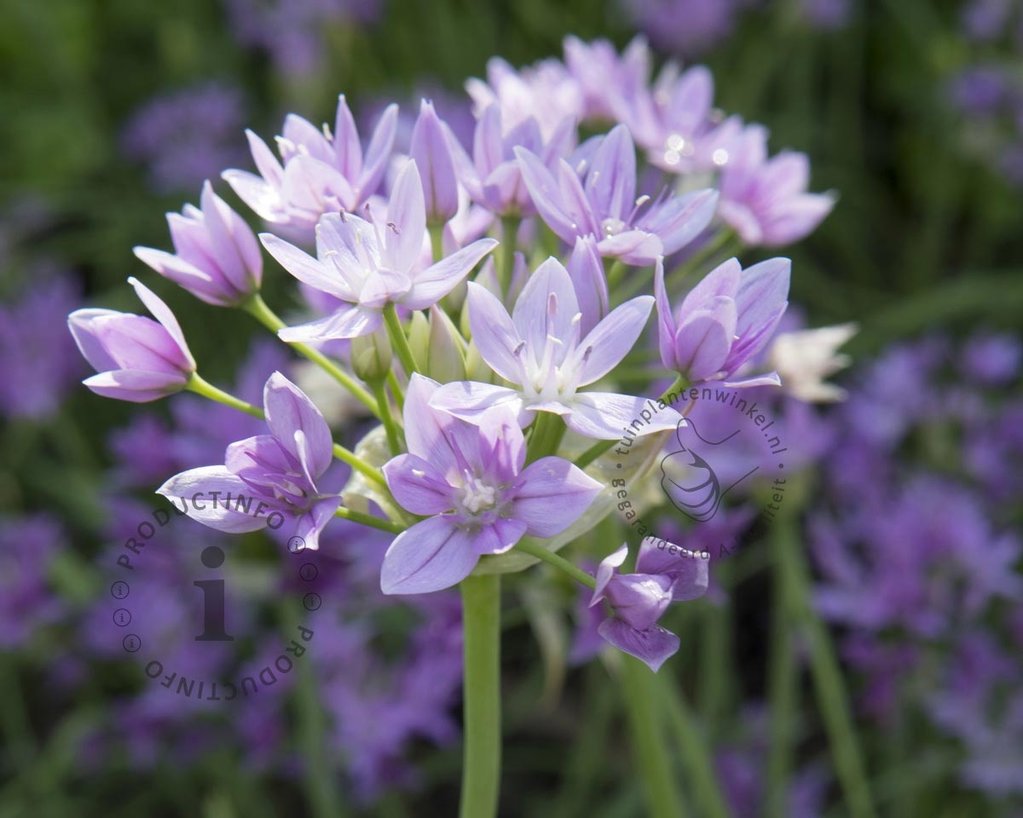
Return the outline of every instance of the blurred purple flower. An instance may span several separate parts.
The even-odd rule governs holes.
[[[245,155],[238,143],[238,136],[244,125],[246,114],[242,93],[236,88],[220,83],[210,83],[156,97],[137,110],[125,126],[120,139],[128,155],[146,166],[153,186],[162,193],[194,190],[206,179],[214,177],[224,168],[239,163]]]
[[[66,532],[56,519],[41,513],[32,516],[0,518],[0,648],[11,650],[27,647],[38,630],[59,621],[67,612],[67,606],[48,582],[52,564],[61,551],[70,547]]]
[[[57,412],[64,397],[80,375],[83,368],[71,337],[54,329],[80,301],[80,293],[69,275],[40,270],[38,276],[15,301],[0,305],[0,369],[5,375],[0,381],[0,412],[11,418],[45,420]]]
[[[719,217],[736,231],[745,244],[752,246],[781,246],[801,240],[812,233],[834,207],[835,199],[832,194],[815,194],[807,192],[810,171],[808,158],[803,153],[784,151],[768,159],[767,150],[767,130],[758,125],[750,125],[732,145],[729,157],[721,172]]]

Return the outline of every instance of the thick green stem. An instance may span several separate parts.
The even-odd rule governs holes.
[[[264,414],[262,409],[238,398],[212,385],[195,372],[191,376],[185,388],[204,397],[263,420]]]
[[[686,814],[673,774],[662,728],[663,722],[657,711],[657,681],[653,672],[643,663],[631,656],[624,656],[622,664],[622,693],[632,741],[633,755],[637,775],[643,783],[648,815],[652,818],[682,818]]]
[[[194,372],[186,388],[190,391],[209,399],[261,419],[265,418],[263,410],[236,397],[214,386],[203,379]],[[364,461],[349,450],[339,444],[333,443],[333,456],[361,473],[380,487],[386,488],[386,484],[380,471]]]
[[[325,716],[318,691],[314,669],[309,660],[297,662],[297,683],[295,694],[297,716],[298,738],[304,762],[304,781],[306,797],[312,814],[316,818],[342,818],[350,814],[339,795],[334,776],[336,772],[330,763],[325,728]],[[290,632],[301,620],[295,600],[289,600],[285,610]]]
[[[794,645],[791,633],[794,621],[793,591],[782,567],[783,551],[793,545],[792,520],[784,516],[775,523],[771,538],[774,554],[772,624],[770,648],[768,693],[770,708],[770,740],[768,758],[766,815],[770,818],[783,818],[787,815],[788,779],[791,770],[793,734],[796,717],[797,683],[798,679]]]
[[[376,414],[376,404],[371,394],[352,377],[316,349],[303,343],[289,343],[297,352],[320,367],[346,389],[372,413]],[[257,293],[244,303],[243,309],[276,335],[278,331],[287,325],[274,313]]]
[[[401,452],[400,433],[395,422],[387,396],[383,380],[370,384],[377,401],[381,420],[384,428],[392,456],[396,456]]]
[[[835,652],[826,628],[813,611],[809,602],[809,577],[802,553],[795,542],[785,542],[779,550],[782,569],[791,588],[796,615],[803,627],[809,647],[810,667],[818,703],[834,758],[835,767],[851,818],[872,818],[876,815],[864,765],[853,726],[847,695]]]
[[[532,434],[527,449],[527,464],[555,453],[566,431],[566,426],[560,416],[547,412],[538,412]]]
[[[339,507],[335,512],[335,516],[373,528],[395,534],[400,534],[406,530],[406,526],[402,524],[396,523],[354,510],[344,507]]]
[[[516,545],[515,549],[534,557],[555,567],[591,589],[595,587],[595,578],[559,555],[547,549],[537,542],[527,539],[523,539]]]
[[[700,808],[700,814],[706,818],[729,818],[729,810],[719,787],[709,752],[707,738],[702,735],[681,690],[676,690],[672,683],[678,683],[669,676],[661,679],[661,695],[667,707],[670,724],[683,762],[689,773],[687,779],[693,790],[693,798]]]
[[[411,377],[412,373],[419,371],[405,331],[402,326],[393,303],[389,303],[384,309],[383,315],[391,344],[398,356],[407,375]]]
[[[464,662],[464,743],[460,818],[496,818],[500,781],[501,751],[500,642],[500,575],[469,576],[460,585],[463,604]]]

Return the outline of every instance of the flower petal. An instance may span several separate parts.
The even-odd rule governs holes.
[[[473,340],[482,358],[494,372],[512,383],[521,383],[524,377],[521,361],[515,352],[522,340],[501,301],[484,287],[474,282],[469,282],[467,300],[468,316]]]
[[[676,635],[659,626],[654,626],[646,630],[639,631],[618,618],[610,618],[601,623],[598,632],[602,638],[610,644],[644,662],[655,673],[671,655],[677,652],[681,642]]]
[[[329,428],[320,411],[300,389],[279,372],[274,372],[267,381],[264,388],[264,404],[268,428],[284,449],[292,454],[301,463],[308,466],[311,481],[321,476],[331,464],[333,442]],[[296,434],[301,431],[307,442],[307,447],[300,447],[296,441]]]
[[[708,588],[709,578],[709,559],[698,553],[656,537],[648,536],[642,540],[636,564],[636,571],[645,574],[662,574],[672,578],[672,601],[688,601],[703,596]]]
[[[605,375],[621,362],[634,346],[645,326],[654,303],[654,298],[650,296],[639,296],[619,306],[597,324],[594,328],[580,343],[578,348],[581,358],[578,384],[585,385],[592,383]]]
[[[467,276],[480,260],[497,246],[498,242],[494,239],[484,238],[476,241],[434,264],[422,272],[414,274],[411,288],[407,294],[399,299],[399,303],[411,309],[424,309],[433,305],[449,293]]]
[[[514,494],[512,517],[526,522],[528,533],[534,536],[551,537],[566,529],[582,515],[602,489],[602,485],[567,460],[557,457],[544,457],[527,466],[518,477]]]
[[[384,594],[413,594],[434,592],[454,586],[471,573],[480,558],[474,548],[474,537],[456,526],[449,517],[436,516],[418,523],[398,536],[391,544],[385,554],[381,570],[381,589]]]
[[[135,290],[137,295],[149,311],[167,331],[190,366],[193,371],[196,365],[179,324],[167,304],[152,291],[132,276],[127,279]]]
[[[387,208],[388,228],[386,232],[382,258],[385,266],[396,271],[406,272],[412,269],[417,262],[423,249],[424,236],[426,232],[426,217],[424,193],[418,169],[414,160],[409,160],[400,171],[392,189]]]
[[[382,323],[382,313],[357,307],[340,308],[330,316],[300,325],[283,328],[277,332],[282,340],[291,343],[315,342],[338,339],[346,339],[365,336],[374,332]]]
[[[552,257],[541,264],[528,279],[513,309],[512,320],[521,338],[527,343],[529,350],[538,355],[547,342],[548,335],[560,340],[570,338],[573,322],[579,311],[578,302],[572,282],[566,270],[558,260]]]
[[[443,474],[431,463],[413,454],[404,454],[394,458],[382,467],[389,488],[395,499],[402,508],[417,515],[436,515],[451,510],[453,506],[453,489],[444,478]]]
[[[656,402],[645,398],[604,392],[578,392],[571,402],[572,413],[565,417],[566,425],[572,430],[585,437],[603,440],[613,440],[621,438],[628,431],[640,436],[675,429],[682,416],[672,408],[658,409]]]
[[[173,476],[155,492],[177,502],[176,505],[192,519],[212,528],[229,533],[243,533],[259,530],[267,525],[266,517],[235,510],[237,506],[232,507],[229,501],[220,501],[219,496],[229,495],[236,500],[239,496],[253,498],[252,491],[245,482],[222,466],[207,466],[186,471]]]

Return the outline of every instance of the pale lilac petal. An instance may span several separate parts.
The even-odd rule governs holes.
[[[424,236],[426,232],[426,217],[424,193],[418,169],[414,160],[409,160],[400,171],[392,189],[387,210],[389,228],[385,233],[385,245],[383,251],[383,263],[392,270],[408,271],[416,264],[423,249]]]
[[[244,221],[225,201],[215,194],[210,181],[205,181],[201,196],[203,225],[209,236],[211,250],[220,272],[239,294],[247,294],[258,288],[261,279],[262,259],[254,233]]]
[[[481,527],[474,537],[473,549],[479,556],[505,553],[513,548],[526,533],[527,527],[525,522],[515,519],[499,519],[491,525]]]
[[[423,185],[427,212],[440,221],[448,221],[458,209],[458,187],[454,164],[442,123],[431,102],[423,100],[411,134],[410,154],[420,171]]]
[[[834,208],[835,196],[828,194],[803,193],[792,197],[774,209],[765,228],[765,246],[781,246],[798,241],[810,234]]]
[[[644,631],[637,630],[621,620],[612,618],[602,622],[598,629],[600,636],[610,644],[644,662],[655,673],[671,655],[677,652],[681,642],[676,635],[656,625]]]
[[[422,272],[414,274],[411,290],[398,302],[411,309],[424,309],[436,303],[454,289],[472,270],[483,258],[497,246],[497,241],[489,237],[478,240],[434,264]]]
[[[587,475],[569,461],[558,457],[544,457],[527,466],[519,476],[514,493],[512,517],[526,522],[528,531],[532,536],[551,537],[563,531],[575,522],[591,504],[602,488],[602,484]]]
[[[541,264],[529,278],[513,308],[512,320],[520,336],[534,353],[545,346],[548,335],[560,340],[570,337],[573,320],[579,311],[578,302],[572,282],[566,270],[557,259],[551,257]]]
[[[614,440],[623,437],[628,430],[639,436],[675,429],[682,417],[671,407],[658,410],[656,402],[645,398],[602,392],[578,392],[571,401],[572,413],[565,417],[566,425],[572,430],[585,437],[602,440]]]
[[[400,506],[413,514],[430,516],[449,511],[453,508],[453,489],[444,478],[443,474],[431,463],[415,455],[405,454],[394,458],[383,466],[383,472],[393,496]]]
[[[371,334],[383,324],[381,312],[364,309],[359,306],[349,308],[341,308],[331,315],[305,324],[284,328],[278,331],[278,337],[289,343],[304,343],[360,337]]]
[[[174,373],[133,370],[113,370],[96,374],[84,380],[83,384],[96,394],[114,399],[137,403],[151,402],[183,390],[188,380],[184,375],[175,375]]]
[[[609,312],[609,298],[607,284],[603,263],[595,241],[591,236],[577,238],[566,268],[574,286],[582,319],[580,327],[581,333],[585,335]]]
[[[355,301],[355,295],[333,268],[314,258],[298,248],[271,233],[261,233],[259,238],[266,250],[287,272],[300,281],[316,289],[334,296],[339,299],[350,302]],[[319,224],[316,232],[319,234],[322,228]]]
[[[655,267],[654,278],[654,287],[658,320],[658,346],[662,365],[667,369],[674,371],[676,367],[674,351],[674,340],[676,329],[675,320],[667,294],[664,277],[663,257],[658,257]]]
[[[168,498],[191,518],[209,527],[229,533],[243,533],[263,529],[267,523],[266,517],[235,510],[237,506],[230,507],[222,501],[211,499],[215,491],[221,496],[231,494],[233,499],[239,496],[252,497],[252,492],[245,482],[222,466],[208,466],[181,472],[168,480],[155,492]]]
[[[320,536],[325,527],[334,519],[335,513],[340,505],[341,498],[337,495],[318,499],[309,511],[297,518],[294,535],[302,539],[304,549],[318,550]]]
[[[103,371],[120,368],[120,364],[111,356],[101,341],[98,329],[106,321],[124,314],[110,309],[85,308],[73,311],[68,318],[68,327],[82,355],[92,367],[98,371]]]
[[[376,191],[386,170],[391,154],[397,130],[398,106],[392,103],[383,112],[374,128],[373,134],[366,150],[363,168],[358,183],[360,200],[364,201]]]
[[[585,192],[594,209],[601,217],[626,221],[635,204],[636,166],[635,149],[628,127],[620,124],[611,130],[601,141],[599,146],[593,154],[590,166],[586,175]]]
[[[137,246],[132,249],[136,257],[159,274],[185,289],[203,301],[216,306],[227,306],[236,302],[238,296],[226,296],[224,287],[213,279],[209,274],[177,255],[153,248]]]
[[[705,309],[699,309],[686,316],[676,334],[675,356],[679,371],[686,374],[693,383],[705,380],[720,372],[729,356],[734,336],[737,317],[735,302],[731,298],[720,296]]]
[[[524,378],[521,361],[516,352],[521,342],[519,334],[501,301],[487,289],[473,281],[468,284],[467,305],[472,338],[482,358],[494,372],[512,383],[520,383]]]
[[[587,385],[603,377],[622,361],[631,350],[645,327],[654,304],[654,298],[650,296],[639,296],[619,306],[603,319],[580,343],[578,349],[582,359],[579,371],[579,385]]]
[[[518,160],[522,177],[533,203],[543,220],[560,239],[571,243],[577,235],[584,235],[588,232],[579,218],[575,218],[570,206],[564,201],[557,181],[540,159],[533,153],[520,147],[515,147],[515,154]]]
[[[710,223],[717,208],[718,194],[716,190],[706,189],[679,196],[671,197],[662,204],[655,206],[636,223],[636,227],[656,234],[661,238],[663,245],[663,255],[671,255],[686,246],[701,233]]]
[[[303,458],[295,439],[295,432],[301,430],[308,442],[309,469],[314,479],[320,477],[331,464],[333,442],[329,428],[320,411],[300,389],[279,372],[274,372],[266,382],[264,389],[264,403],[267,427],[283,447],[301,462]]]
[[[181,354],[193,371],[196,366],[195,361],[189,349],[183,333],[173,313],[163,300],[134,277],[129,277],[128,281],[135,290],[137,295],[149,311],[167,331],[179,349]]]
[[[502,483],[509,483],[519,475],[525,462],[526,452],[525,438],[518,422],[518,413],[514,406],[500,405],[483,412],[476,420],[481,460],[490,475]]]
[[[677,602],[693,600],[704,595],[707,590],[709,581],[709,559],[702,556],[698,552],[681,547],[656,537],[645,537],[641,544],[636,564],[636,571],[645,574],[664,574],[672,580],[672,599]]]
[[[430,405],[436,409],[444,411],[456,417],[471,421],[478,419],[482,413],[496,406],[506,406],[522,418],[523,404],[521,396],[516,390],[506,387],[469,381],[460,381],[446,384],[437,389],[430,400]]]
[[[237,170],[225,170],[221,175],[238,196],[257,216],[270,223],[276,223],[283,220],[282,205],[278,191],[261,177],[247,171]]]
[[[454,586],[470,574],[480,559],[474,548],[474,536],[457,527],[451,518],[436,516],[418,523],[398,536],[391,544],[385,554],[381,570],[381,589],[384,594],[413,594],[434,592]]]
[[[694,310],[705,307],[713,302],[717,298],[723,296],[735,298],[739,291],[743,273],[741,265],[735,257],[722,262],[695,285],[686,296],[682,304],[681,312],[687,313]]]
[[[601,239],[598,244],[598,249],[602,255],[610,257],[618,257],[625,263],[638,266],[646,266],[665,253],[663,243],[658,235],[652,232],[638,229],[629,230]]]
[[[599,565],[595,577],[595,586],[588,607],[592,607],[605,598],[605,590],[615,573],[615,569],[620,568],[628,554],[628,545],[624,542],[621,547],[603,559]]]
[[[729,379],[722,381],[722,386],[732,388],[746,388],[764,386],[781,386],[782,382],[777,372],[770,372],[736,380],[737,379]]]
[[[457,466],[446,432],[456,423],[450,414],[431,405],[439,390],[439,384],[415,372],[411,377],[406,393],[403,416],[405,436],[408,452],[432,464],[439,473],[446,474]]]
[[[363,156],[358,130],[344,94],[340,94],[336,111],[333,143],[338,167],[344,176],[353,182],[359,179],[363,165]]]

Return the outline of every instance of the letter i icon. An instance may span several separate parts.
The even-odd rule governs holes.
[[[233,641],[234,637],[226,633],[225,616],[225,584],[223,579],[194,580],[193,584],[202,591],[203,623],[203,632],[195,637],[195,641]],[[223,550],[215,546],[209,546],[202,551],[201,560],[204,566],[212,569],[219,568],[225,559]]]

